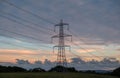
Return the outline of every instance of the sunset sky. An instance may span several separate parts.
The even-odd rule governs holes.
[[[43,60],[48,59],[52,61],[56,61],[57,48],[53,54],[53,46],[57,45],[58,44],[57,39],[54,39],[52,44],[51,41],[51,37],[56,34],[58,34],[58,31],[54,33],[54,25],[59,23],[61,18],[65,21],[63,22],[69,23],[70,30],[68,31],[65,26],[65,33],[73,35],[72,41],[71,43],[69,38],[66,39],[66,44],[71,46],[71,52],[68,52],[68,48],[66,51],[67,60],[70,61],[70,59],[74,57],[81,58],[86,61],[88,61],[92,59],[98,60],[102,60],[104,58],[115,58],[120,61],[120,0],[0,0],[0,62],[11,62],[15,63],[17,59],[21,59],[28,60],[31,62],[38,60],[45,61]]]

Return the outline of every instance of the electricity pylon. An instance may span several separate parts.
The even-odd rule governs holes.
[[[56,48],[58,48],[57,59],[57,66],[63,66],[67,67],[67,63],[65,51],[66,46],[67,48],[68,46],[70,51],[70,46],[69,45],[65,45],[65,37],[71,37],[71,42],[72,40],[72,35],[67,35],[69,34],[64,33],[64,27],[67,26],[68,31],[69,29],[69,24],[65,23],[64,24],[62,19],[60,22],[60,23],[55,25],[54,30],[56,33],[56,27],[59,27],[59,34],[52,36],[52,40],[54,38],[58,38],[59,40],[59,41],[58,45],[57,45],[53,47],[53,51],[54,53],[54,48],[58,47]]]

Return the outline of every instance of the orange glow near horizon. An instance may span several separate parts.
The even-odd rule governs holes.
[[[82,53],[93,52],[96,50],[92,49],[88,49],[82,50],[84,49],[80,49],[76,50],[77,52]]]
[[[16,59],[20,59],[27,60],[32,63],[35,61],[41,60],[40,61],[44,62],[45,59],[49,59],[51,61],[55,61],[56,59],[56,54],[51,53],[53,52],[49,52],[45,51],[47,52],[40,50],[39,51],[27,50],[13,49],[0,49],[0,55],[1,53],[0,58],[0,62],[14,62],[15,64],[16,60]]]
[[[25,55],[29,54],[27,55],[38,54],[34,52],[35,51],[27,50],[23,50],[11,49],[0,49],[0,53],[3,54],[20,54]]]
[[[45,59],[47,59],[51,61],[51,62],[56,61],[57,57],[57,51],[54,53],[48,51],[38,50],[31,50],[17,49],[0,49],[0,62],[11,62],[15,63],[16,61],[16,59],[28,60],[30,63],[34,63],[36,61],[40,61],[44,62]],[[84,57],[84,56],[86,52],[82,50],[77,50],[78,53],[81,53],[80,55],[82,56],[77,58],[79,58],[83,59],[85,61],[90,61],[94,59],[95,60],[99,61],[103,59],[103,58],[94,57],[94,56],[91,57],[87,56],[89,57]],[[77,57],[75,56],[72,54],[68,52],[66,52],[67,61],[70,62],[71,62],[71,58]],[[95,50],[89,49],[88,52],[92,52]]]

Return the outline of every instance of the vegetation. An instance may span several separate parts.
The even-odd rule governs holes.
[[[119,76],[120,78],[120,67],[116,69],[112,72],[112,75]]]
[[[72,73],[68,72],[67,73],[63,72],[65,73],[61,72],[43,72],[35,73],[31,72],[33,73],[0,73],[0,78],[119,78],[117,77],[105,75],[92,74],[80,73],[74,73],[70,72]]]
[[[73,68],[68,68],[60,66],[55,66],[57,67],[52,68],[48,71],[44,71],[46,70],[40,68],[36,68],[28,70],[18,67],[14,66],[13,67],[7,66],[9,67],[4,66],[0,66],[0,78],[119,78],[116,76],[120,76],[120,68],[115,69],[110,75],[110,73],[108,74],[98,74],[94,71],[88,71],[84,72],[80,71],[76,71],[75,68],[71,67]]]
[[[26,72],[27,70],[23,68],[14,66],[13,67],[9,66],[8,67],[4,66],[0,66],[0,72]]]
[[[75,70],[75,68],[71,67],[65,67],[61,66],[57,66],[55,67],[50,69],[49,72],[77,72],[79,71]]]
[[[44,69],[40,68],[33,68],[35,69],[31,69],[27,72],[46,72]]]

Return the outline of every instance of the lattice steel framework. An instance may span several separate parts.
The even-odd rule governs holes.
[[[66,68],[67,65],[67,63],[65,51],[66,46],[67,48],[68,46],[70,51],[70,46],[69,45],[65,45],[65,37],[71,37],[71,42],[72,40],[72,35],[65,34],[64,29],[65,26],[67,26],[68,31],[69,29],[69,24],[65,23],[64,24],[62,19],[60,22],[60,23],[55,25],[54,30],[56,33],[56,27],[59,27],[59,34],[52,36],[52,40],[54,38],[58,38],[59,40],[59,41],[58,45],[57,45],[53,47],[53,52],[54,50],[54,48],[57,47],[58,48],[57,59],[57,66],[65,66]]]

